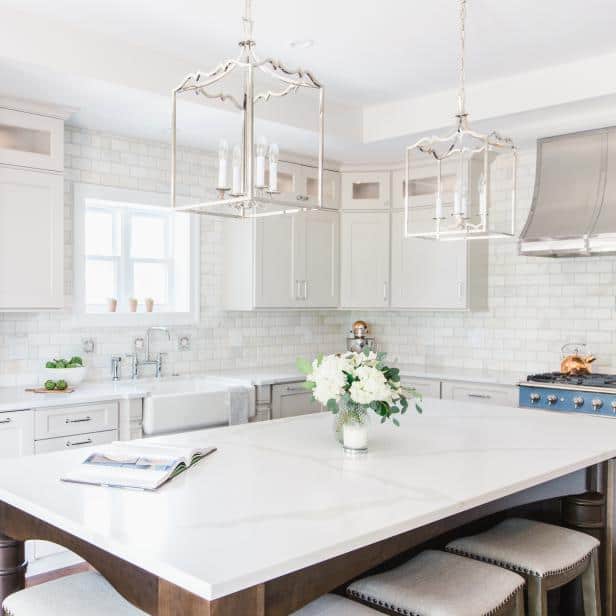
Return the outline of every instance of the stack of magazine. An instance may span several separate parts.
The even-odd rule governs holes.
[[[106,486],[147,490],[154,490],[192,466],[208,455],[216,451],[216,447],[205,447],[197,448],[163,445],[143,441],[138,443],[122,442],[115,442],[88,456],[78,468],[62,477],[62,481]]]

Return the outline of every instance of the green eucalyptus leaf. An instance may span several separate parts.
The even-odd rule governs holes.
[[[400,426],[400,425],[399,421],[395,418],[392,419],[394,425],[398,427]]]
[[[327,405],[326,405],[328,410],[334,413],[338,413],[338,404],[335,399],[332,399],[328,400]]]
[[[415,408],[418,413],[422,414],[423,412],[423,410],[421,406],[417,403],[415,403]]]
[[[312,365],[309,361],[304,358],[298,357],[296,360],[296,366],[301,373],[306,374],[310,374],[312,371]]]

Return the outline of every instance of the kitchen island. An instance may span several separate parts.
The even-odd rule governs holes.
[[[149,493],[61,483],[59,477],[79,464],[89,449],[20,459],[4,465],[0,471],[0,532],[8,539],[0,542],[0,576],[6,593],[11,582],[19,584],[20,543],[31,538],[55,541],[82,555],[129,600],[147,612],[160,616],[202,614],[287,614],[354,577],[407,550],[460,525],[512,506],[583,491],[588,487],[588,469],[600,468],[601,486],[607,498],[607,522],[605,530],[608,614],[613,614],[612,579],[616,422],[598,418],[439,400],[425,400],[423,415],[407,414],[400,427],[372,425],[368,455],[349,458],[334,440],[331,417],[325,413],[233,427],[161,437],[160,442],[213,444],[219,451],[154,493]]]

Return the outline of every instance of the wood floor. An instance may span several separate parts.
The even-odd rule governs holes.
[[[77,573],[84,572],[93,569],[86,563],[81,563],[71,566],[27,578],[26,587],[30,587]]]

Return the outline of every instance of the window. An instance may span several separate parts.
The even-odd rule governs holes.
[[[191,215],[176,213],[169,207],[166,195],[78,184],[75,191],[75,238],[76,252],[75,277],[76,304],[82,314],[110,314],[110,300],[117,300],[117,313],[131,314],[130,305],[133,298],[137,300],[137,313],[146,313],[146,304],[153,300],[153,313],[194,313],[197,294],[198,278],[196,270],[198,263],[196,224]]]

